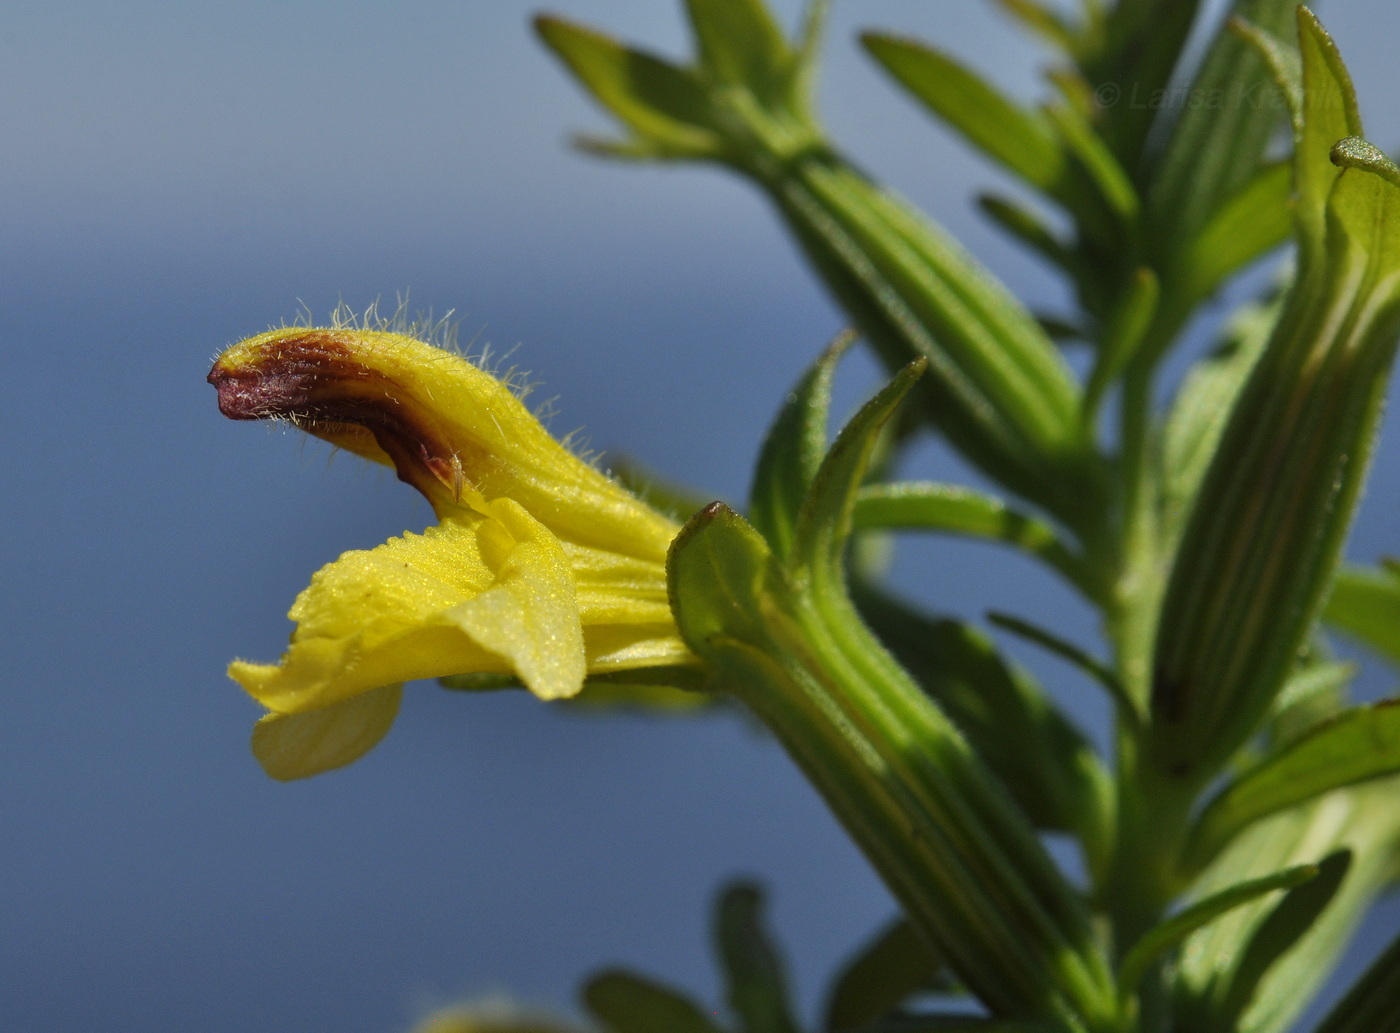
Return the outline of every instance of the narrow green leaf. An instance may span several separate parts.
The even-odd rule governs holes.
[[[1068,55],[1075,55],[1081,45],[1076,32],[1059,13],[1033,0],[995,0],[996,5],[1020,22],[1053,47]]]
[[[1270,88],[1268,68],[1255,50],[1227,26],[1221,24],[1196,74],[1156,169],[1150,194],[1154,250],[1170,259],[1190,246],[1256,178],[1265,150],[1276,128],[1286,120],[1286,107]],[[1293,27],[1297,0],[1234,0],[1229,13],[1269,33],[1284,33]],[[1282,212],[1284,236],[1292,224],[1286,206]],[[1228,237],[1215,241],[1228,245],[1236,243]],[[1286,201],[1288,184],[1279,200]]]
[[[1255,930],[1224,985],[1227,989],[1211,1011],[1212,1027],[1223,1032],[1242,1028],[1241,1019],[1254,1000],[1261,983],[1276,963],[1298,943],[1315,925],[1336,895],[1351,866],[1353,852],[1344,848],[1319,861],[1317,877],[1293,887]]]
[[[843,1031],[871,1025],[888,1016],[914,993],[950,989],[942,960],[907,919],[899,918],[890,923],[852,958],[833,981],[826,1013],[826,1031]]]
[[[1114,156],[1126,168],[1135,169],[1141,166],[1154,130],[1159,132],[1173,117],[1172,105],[1166,102],[1171,81],[1181,64],[1182,54],[1196,20],[1199,0],[1120,0],[1105,11],[1101,45],[1082,59],[1085,74],[1097,96],[1106,98],[1099,110],[1100,133]]]
[[[722,1033],[706,1016],[701,1008],[685,996],[643,977],[620,970],[610,970],[595,976],[583,986],[582,995],[585,1006],[609,1033],[716,1033]]]
[[[1041,219],[1025,207],[1005,198],[992,195],[983,195],[978,198],[979,207],[1006,232],[1073,277],[1081,275],[1081,262],[1065,243],[1057,237]]]
[[[1098,358],[1090,377],[1082,402],[1082,412],[1086,426],[1091,425],[1105,393],[1134,359],[1157,312],[1160,295],[1160,285],[1156,274],[1150,269],[1143,267],[1135,270],[1117,307],[1102,334]]]
[[[1188,870],[1199,871],[1221,848],[1253,822],[1341,787],[1400,772],[1400,700],[1351,709],[1289,744],[1281,751],[1265,759],[1217,795],[1203,811],[1194,828],[1186,853]]]
[[[750,495],[749,520],[768,540],[776,555],[783,557],[789,554],[800,508],[827,452],[827,425],[832,381],[837,363],[854,339],[851,334],[843,334],[827,349],[791,392],[768,433],[761,450]]]
[[[685,0],[698,45],[701,65],[718,84],[748,87],[755,95],[771,102],[779,102],[785,96],[793,66],[792,54],[784,35],[762,0]]]
[[[1012,509],[999,499],[967,487],[927,482],[866,485],[858,493],[854,515],[854,528],[864,530],[919,530],[961,535],[997,541],[1018,547],[1046,563],[1092,597],[1094,590],[1082,560],[1065,546],[1054,529],[1043,521]]]
[[[1337,574],[1324,614],[1325,620],[1339,631],[1361,643],[1392,663],[1400,666],[1400,575],[1392,566],[1373,568],[1346,567]]]
[[[715,933],[718,951],[726,975],[729,1004],[739,1018],[741,1033],[798,1033],[790,1011],[783,965],[762,923],[764,904],[761,891],[753,885],[736,884],[723,891],[717,907]]]
[[[1044,117],[1011,101],[977,74],[946,55],[915,41],[869,32],[860,38],[868,52],[899,82],[931,110],[983,152],[1031,184],[1052,195],[1059,191],[1066,168],[1066,152]]]
[[[1063,142],[1087,175],[1107,209],[1122,225],[1129,225],[1137,218],[1141,205],[1139,195],[1130,177],[1108,146],[1081,112],[1066,105],[1057,104],[1046,107],[1045,112]]]
[[[690,71],[624,45],[609,36],[552,16],[539,16],[533,24],[542,40],[569,68],[594,97],[640,137],[638,156],[652,149],[657,156],[718,156],[722,148],[720,139],[713,129],[713,115],[705,89]]]
[[[1182,292],[1193,302],[1207,298],[1232,276],[1263,256],[1287,242],[1292,233],[1294,216],[1291,201],[1293,174],[1291,163],[1281,162],[1264,167],[1237,194],[1225,200],[1188,247],[1182,266],[1186,280]]]
[[[1114,671],[1107,665],[1072,643],[1039,626],[1012,615],[993,611],[988,613],[987,618],[994,625],[1040,647],[1077,667],[1106,689],[1119,708],[1120,716],[1126,719],[1135,727],[1141,724],[1141,714]]]
[[[1190,906],[1147,932],[1127,953],[1119,969],[1118,984],[1124,998],[1132,995],[1152,965],[1161,955],[1175,947],[1188,936],[1230,911],[1252,902],[1266,894],[1281,890],[1288,890],[1316,877],[1320,871],[1316,865],[1303,865],[1230,887]]]
[[[927,362],[920,360],[911,363],[898,373],[891,382],[863,406],[840,433],[822,464],[799,511],[789,561],[790,570],[810,571],[814,576],[840,580],[844,546],[852,528],[856,496],[877,443],[878,434],[927,367]]]

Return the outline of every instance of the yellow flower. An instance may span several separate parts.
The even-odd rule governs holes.
[[[316,573],[288,614],[296,624],[288,650],[276,666],[235,661],[228,673],[271,712],[254,729],[253,750],[270,775],[288,780],[349,764],[387,733],[398,709],[402,681],[471,673],[512,675],[543,700],[578,695],[587,675],[694,662],[678,635],[667,600],[665,553],[679,528],[555,440],[507,385],[457,354],[402,334],[349,327],[274,330],[241,342],[220,355],[209,375],[224,414],[235,419],[283,419],[340,447],[389,466],[427,497],[441,523],[419,535],[407,533],[371,550],[348,552]]]

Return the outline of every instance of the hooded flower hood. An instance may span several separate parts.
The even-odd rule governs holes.
[[[440,522],[421,534],[405,534],[371,550],[348,552],[316,573],[288,614],[296,624],[288,650],[277,665],[235,661],[228,673],[271,712],[254,729],[253,751],[274,778],[298,778],[349,763],[371,748],[389,728],[398,708],[403,680],[467,674],[512,675],[543,700],[578,695],[587,675],[694,662],[677,633],[667,600],[665,559],[678,527],[554,439],[507,385],[460,355],[404,334],[351,327],[292,327],[249,338],[220,355],[209,375],[224,415],[241,420],[284,419],[315,436],[392,468],[429,500]]]

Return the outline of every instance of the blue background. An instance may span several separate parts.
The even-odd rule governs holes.
[[[624,452],[713,496],[741,501],[765,422],[816,350],[841,324],[756,194],[716,171],[613,168],[565,150],[567,131],[606,127],[527,31],[532,2],[49,3],[9,0],[0,19],[0,439],[4,442],[0,844],[0,1029],[396,1032],[439,1003],[501,992],[568,1010],[576,978],[602,963],[631,963],[716,999],[707,941],[709,898],[726,876],[765,878],[804,1010],[814,1010],[823,977],[891,910],[887,896],[779,750],[732,716],[692,722],[568,715],[514,693],[474,699],[415,685],[389,738],[360,764],[293,786],[268,782],[246,751],[257,709],[222,673],[228,658],[273,659],[286,641],[285,609],[320,563],[432,521],[426,506],[390,476],[289,433],[221,420],[203,376],[218,349],[308,307],[319,315],[410,290],[414,305],[462,316],[463,333],[515,351],[545,397],[560,395],[556,431],[585,427],[594,447]],[[1054,303],[1054,283],[975,220],[968,198],[997,177],[922,116],[857,54],[851,35],[860,25],[909,30],[966,55],[1018,95],[1035,95],[1038,52],[980,4],[867,0],[837,5],[822,98],[834,135],[870,169],[935,214],[1028,298]],[[1076,600],[1014,557],[976,546],[919,541],[898,551],[895,577],[941,609],[974,616],[990,607],[1055,614],[1058,629],[1095,645],[1093,620]],[[1323,10],[1355,72],[1374,139],[1400,141],[1392,42],[1400,35],[1400,6],[1339,0]],[[557,0],[561,12],[677,54],[686,46],[679,4]],[[1384,445],[1352,552],[1364,559],[1395,549],[1396,445]],[[1092,691],[1056,664],[1028,657],[1078,715],[1096,713]],[[875,383],[871,364],[855,357],[844,370],[839,405],[847,408]],[[1398,923],[1394,908],[1371,923],[1351,969]],[[914,473],[961,477],[946,453],[926,449]]]

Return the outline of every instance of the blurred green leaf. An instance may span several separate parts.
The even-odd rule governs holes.
[[[1400,665],[1400,570],[1389,564],[1376,568],[1345,567],[1338,573],[1323,616],[1330,625],[1369,648],[1393,664]]]
[[[773,103],[785,98],[794,64],[792,52],[782,32],[762,0],[685,0],[698,45],[701,66],[717,83],[748,88],[758,96]]]
[[[1091,373],[1082,402],[1085,426],[1090,426],[1106,391],[1118,380],[1137,354],[1158,310],[1160,286],[1157,276],[1150,268],[1142,267],[1134,271],[1102,334],[1098,358]]]
[[[1081,46],[1081,42],[1075,29],[1055,10],[1033,0],[995,0],[997,5],[1052,46],[1068,55],[1075,55]]]
[[[1400,1033],[1400,938],[1396,938],[1340,1002],[1336,1004],[1317,1028],[1315,1033]]]
[[[1210,296],[1233,275],[1288,241],[1292,234],[1294,214],[1291,202],[1293,171],[1291,163],[1281,162],[1264,167],[1234,195],[1225,199],[1188,247],[1182,266],[1185,283],[1181,290],[1191,303]]]
[[[1025,207],[1013,201],[994,195],[983,195],[978,198],[978,204],[986,214],[1010,235],[1060,269],[1076,279],[1083,275],[1082,264],[1077,254],[1072,251],[1064,241],[1060,240],[1040,218]]]
[[[1189,870],[1199,870],[1226,844],[1254,821],[1307,801],[1332,790],[1390,774],[1400,773],[1400,703],[1392,701],[1349,710],[1301,737],[1265,759],[1220,792],[1205,808],[1194,827],[1185,855]]]
[[[739,1017],[743,1033],[798,1033],[789,1008],[785,973],[777,951],[763,925],[763,898],[759,889],[751,885],[737,884],[727,888],[722,894],[717,907],[715,932],[718,951],[726,976],[729,1002],[735,1014]]]
[[[1317,865],[1304,865],[1287,869],[1269,876],[1235,885],[1195,903],[1150,930],[1128,951],[1120,967],[1118,981],[1121,993],[1126,996],[1133,994],[1153,963],[1165,952],[1175,947],[1189,935],[1209,924],[1228,912],[1252,902],[1268,893],[1290,889],[1316,877],[1319,871]]]
[[[826,1031],[843,1031],[870,1025],[890,1016],[908,998],[919,992],[950,990],[952,985],[946,977],[942,960],[907,919],[901,917],[890,923],[851,958],[833,981],[826,1010]]]
[[[595,98],[635,132],[644,148],[655,148],[656,156],[719,156],[722,141],[713,128],[713,115],[705,88],[690,71],[624,45],[611,37],[553,16],[539,16],[534,24],[542,40],[563,60]]]
[[[1063,190],[1062,180],[1068,170],[1066,151],[1044,117],[1011,101],[976,73],[944,54],[916,41],[869,32],[860,38],[868,52],[899,82],[919,100],[985,154],[1031,184],[1054,197]]]
[[[1278,904],[1256,928],[1228,978],[1221,985],[1227,989],[1210,1010],[1210,1025],[1199,1033],[1232,1033],[1242,1027],[1241,1020],[1252,1003],[1262,981],[1282,956],[1292,949],[1312,929],[1335,897],[1351,866],[1352,851],[1344,849],[1331,854],[1318,863],[1318,876],[1289,889]]]
[[[1041,560],[1092,596],[1093,589],[1082,561],[1062,543],[1056,531],[1046,522],[1012,509],[999,499],[962,486],[925,482],[865,485],[857,494],[853,525],[858,529],[918,530],[953,534],[998,541],[1018,547]]]
[[[1178,253],[1189,250],[1192,256],[1182,265],[1188,275],[1196,276],[1195,261],[1213,254],[1203,241],[1208,226],[1216,230],[1212,244],[1229,246],[1237,255],[1247,250],[1240,241],[1224,233],[1226,226],[1217,224],[1257,180],[1259,167],[1270,139],[1288,111],[1271,89],[1270,74],[1259,54],[1228,26],[1228,17],[1242,18],[1272,34],[1290,31],[1295,21],[1296,0],[1234,0],[1225,22],[1220,25],[1192,82],[1155,171],[1150,192],[1152,245],[1170,266]],[[1292,225],[1287,202],[1289,184],[1285,182],[1277,192],[1265,191],[1254,206],[1235,213],[1236,228],[1266,239],[1273,239],[1267,229],[1282,223],[1282,233],[1269,246],[1282,242]],[[1264,216],[1263,227],[1251,226],[1248,217]]]
[[[1315,644],[1300,661],[1298,668],[1285,684],[1279,695],[1267,735],[1269,750],[1281,749],[1336,715],[1348,705],[1348,689],[1356,673],[1356,664],[1333,661],[1319,654],[1320,646]]]
[[[610,970],[595,976],[584,985],[582,992],[583,1001],[589,1012],[611,1033],[722,1033],[721,1028],[712,1023],[701,1008],[682,994],[640,976],[620,970]]]
[[[1139,194],[1129,174],[1086,117],[1078,110],[1068,105],[1056,104],[1044,108],[1045,112],[1067,149],[1072,154],[1094,188],[1100,201],[1123,228],[1131,225],[1138,216],[1141,206]],[[1075,211],[1083,219],[1088,213],[1080,206]]]
[[[1107,691],[1118,707],[1120,716],[1134,726],[1140,725],[1141,715],[1135,703],[1128,695],[1122,683],[1113,669],[1073,643],[1033,623],[1012,615],[993,611],[988,614],[988,620],[996,626],[1038,646],[1078,668]]]

